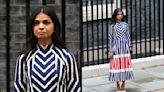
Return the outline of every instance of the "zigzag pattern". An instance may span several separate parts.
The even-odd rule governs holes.
[[[116,34],[116,38],[119,39],[124,39],[125,41],[126,37],[125,39],[126,35],[125,34],[127,30],[126,28],[126,24],[122,23],[116,23],[114,27]]]
[[[56,47],[52,45],[50,45],[46,48],[42,48],[42,47],[38,45],[36,50],[28,55],[26,60],[28,61],[26,62],[24,62],[24,58],[23,60],[24,55],[22,55],[19,57],[18,57],[16,69],[14,87],[14,92],[79,92],[81,91],[81,87],[79,81],[78,70],[76,61],[74,57],[68,52],[64,49],[60,49]]]
[[[130,36],[128,28],[128,24],[124,22],[119,22],[121,23],[117,23],[113,26],[112,24],[111,28],[111,32],[109,32],[109,41],[110,51],[112,48],[114,52],[112,52],[116,55],[121,54],[125,54],[130,53],[130,52],[129,48],[131,43],[130,42]]]
[[[57,85],[58,84],[54,85],[57,80],[58,80],[57,67],[57,63],[53,62],[55,61],[59,61],[57,59],[52,52],[42,53],[40,50],[36,55],[35,59],[31,62],[33,62],[33,66],[32,71],[31,77],[32,75],[31,80],[33,84],[32,85],[35,92],[52,92],[52,90],[56,90]]]

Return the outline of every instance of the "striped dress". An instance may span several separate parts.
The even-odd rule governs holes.
[[[114,25],[113,24],[110,26],[109,35],[109,48],[111,52],[112,50],[113,54],[113,59],[110,59],[110,63],[109,76],[109,80],[114,81],[122,81],[129,80],[133,79],[132,62],[131,61],[130,48],[131,44],[129,31],[128,24],[124,22],[119,22]]]
[[[42,47],[39,45],[37,45],[37,49],[33,52],[30,52],[27,57],[26,61],[25,63],[24,56],[25,55],[20,55],[18,59],[17,60],[15,74],[14,88],[14,92],[79,92],[81,91],[81,87],[79,81],[79,77],[78,72],[77,63],[73,55],[72,55],[67,51],[64,49],[60,49],[56,47],[53,44],[46,47]]]

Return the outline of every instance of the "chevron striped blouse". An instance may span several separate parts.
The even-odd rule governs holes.
[[[14,92],[80,92],[81,90],[78,73],[77,63],[73,55],[72,55],[67,51],[64,49],[60,49],[54,46],[55,45],[50,45],[45,48],[44,48],[39,45],[37,45],[37,49],[32,53],[31,53],[27,56],[26,63],[25,62],[23,58],[24,58],[24,55],[20,55],[20,56],[17,60],[15,74],[14,88]]]

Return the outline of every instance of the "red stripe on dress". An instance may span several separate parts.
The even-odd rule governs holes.
[[[131,58],[129,55],[128,57],[124,57],[114,58],[110,60],[110,69],[112,69],[116,70],[121,69],[132,68]]]

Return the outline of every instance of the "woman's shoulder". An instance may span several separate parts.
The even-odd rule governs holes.
[[[63,48],[61,49],[64,55],[72,56],[72,53],[70,52],[66,49]]]
[[[25,56],[24,58],[24,54],[19,54],[17,58],[17,62],[23,63]]]
[[[62,49],[62,51],[64,55],[67,60],[67,61],[74,62],[75,60],[75,58],[73,54],[67,50],[66,49]]]
[[[25,54],[22,53],[18,55],[18,59],[20,59],[24,58]]]
[[[63,48],[61,48],[55,47],[54,49],[56,53],[57,51],[58,55],[62,57],[63,56],[66,58],[71,58],[73,56],[72,53],[70,53],[67,49]]]
[[[109,26],[113,26],[115,24],[113,23],[109,23]]]
[[[128,23],[124,22],[120,22],[123,23],[121,24],[128,25]]]

